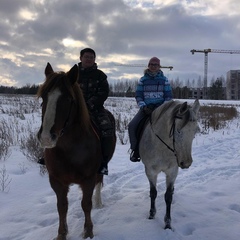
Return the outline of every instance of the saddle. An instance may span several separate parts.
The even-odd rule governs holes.
[[[100,140],[102,153],[102,163],[104,164],[104,168],[108,169],[107,168],[107,164],[110,160],[113,154],[115,147],[116,140],[115,129],[115,120],[111,112],[105,109],[104,110],[97,112],[93,115],[92,113],[91,115],[91,119],[92,127],[99,140]]]
[[[103,110],[103,111],[90,114],[90,117],[92,125],[93,128],[99,138],[100,139],[101,139],[106,136],[106,137],[115,135],[114,134],[114,132],[115,124],[114,119],[111,113],[111,112],[106,109]]]

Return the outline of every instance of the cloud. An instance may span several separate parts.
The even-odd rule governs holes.
[[[149,0],[140,1],[134,0],[97,0],[80,1],[76,0],[61,1],[57,0],[50,1],[44,0],[23,0],[19,1],[4,0],[0,1],[0,12],[1,16],[0,25],[0,53],[2,57],[0,61],[0,85],[5,85],[8,75],[8,85],[22,86],[26,84],[37,84],[43,80],[46,63],[50,61],[55,70],[66,70],[79,61],[79,51],[85,47],[91,47],[96,50],[98,67],[106,72],[110,81],[126,78],[136,80],[143,74],[143,68],[135,68],[116,66],[117,63],[130,63],[146,64],[151,56],[158,56],[161,60],[162,65],[174,67],[172,71],[164,70],[170,79],[178,78],[182,81],[203,76],[204,56],[200,54],[191,55],[190,50],[210,48],[217,49],[228,49],[237,50],[239,46],[239,20],[240,2],[236,0],[220,1],[212,0],[207,1]],[[222,75],[226,76],[227,71],[238,68],[240,55],[234,56],[233,61],[225,54],[209,54],[209,79],[213,76],[217,77]]]

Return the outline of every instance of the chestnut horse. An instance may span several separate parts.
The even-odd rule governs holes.
[[[59,224],[57,240],[62,240],[66,239],[68,230],[66,218],[68,207],[68,201],[67,196],[70,184],[79,184],[82,190],[82,199],[81,203],[85,218],[83,238],[93,238],[93,224],[91,219],[92,199],[95,184],[98,188],[96,190],[96,199],[101,206],[100,186],[103,180],[103,176],[97,174],[102,158],[100,138],[92,126],[90,118],[82,92],[77,82],[78,70],[77,65],[73,66],[68,73],[60,72],[54,72],[49,62],[45,69],[46,80],[40,88],[37,95],[42,98],[42,122],[41,127],[38,133],[38,139],[42,147],[45,148],[44,155],[46,165],[49,175],[50,185],[56,194],[57,200],[57,206],[59,217]],[[108,158],[111,159],[115,149],[116,140],[116,136],[113,136],[113,144],[112,155]],[[109,113],[115,127],[114,117]]]

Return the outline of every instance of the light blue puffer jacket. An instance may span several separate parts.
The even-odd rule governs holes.
[[[163,73],[160,69],[157,74],[153,74],[147,70],[145,70],[144,76],[140,78],[136,90],[136,96],[135,96],[138,106],[141,108],[146,105],[153,105],[155,109],[166,101],[168,101],[172,99],[172,90],[168,80],[163,74]]]

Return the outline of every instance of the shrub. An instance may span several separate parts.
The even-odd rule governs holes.
[[[237,107],[232,106],[222,105],[209,105],[207,106],[201,106],[200,108],[200,112],[199,112],[201,121],[204,130],[207,131],[210,127],[214,129],[215,130],[222,129],[226,127],[228,123],[228,121],[230,121],[237,117],[238,117],[238,112],[236,108]]]
[[[38,162],[39,158],[43,157],[44,152],[43,148],[41,148],[39,143],[36,137],[36,134],[32,132],[27,136],[29,137],[22,138],[20,142],[20,148],[21,152],[25,155],[27,159],[34,162]]]

